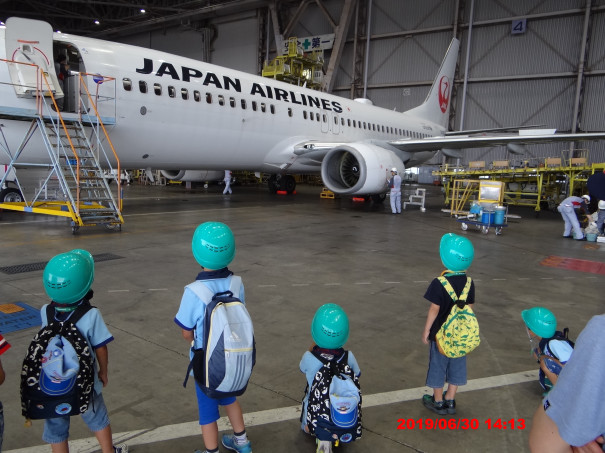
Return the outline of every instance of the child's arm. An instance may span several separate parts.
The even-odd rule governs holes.
[[[182,329],[182,335],[185,340],[189,343],[191,343],[194,339],[194,332],[195,331],[191,330]]]
[[[108,382],[108,349],[106,345],[104,345],[95,349],[95,352],[99,366],[98,376],[102,383],[104,388]]]
[[[2,384],[5,380],[5,372],[3,368],[1,360],[0,361],[0,384]]]
[[[431,327],[437,316],[438,315],[440,306],[432,302],[428,312],[426,321],[424,329],[422,336],[422,340],[424,344],[429,344],[429,336]]]

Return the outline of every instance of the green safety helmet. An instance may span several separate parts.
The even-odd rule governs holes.
[[[474,248],[470,240],[464,237],[451,233],[447,233],[441,238],[439,251],[442,262],[446,269],[456,272],[464,271],[470,267],[474,258]]]
[[[543,307],[534,307],[530,309],[522,311],[521,315],[524,322],[529,329],[537,335],[543,338],[550,338],[554,336],[556,329],[557,323],[555,315],[549,310]]]
[[[84,250],[78,249],[66,253],[58,254],[49,261],[44,269],[43,278],[44,287],[47,294],[52,300],[60,304],[73,304],[83,299],[90,289],[94,280],[94,261],[91,254]]]
[[[236,249],[234,237],[232,232],[228,226],[223,223],[217,222],[205,222],[197,227],[193,235],[192,242],[192,249],[193,255],[196,260],[202,267],[213,270],[221,269],[229,265],[234,258]]]
[[[316,312],[311,325],[311,332],[313,340],[320,348],[329,349],[337,349],[343,347],[348,340],[349,332],[349,321],[346,312],[337,304],[329,303],[321,306]]]

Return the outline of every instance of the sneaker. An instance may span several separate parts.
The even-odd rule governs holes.
[[[428,409],[440,415],[444,415],[448,413],[444,401],[436,402],[432,395],[424,395],[422,399],[423,405]]]
[[[128,451],[128,446],[125,444],[121,444],[121,445],[112,447],[114,448],[114,453],[127,453]]]
[[[587,241],[586,237],[585,236],[580,239],[575,239],[578,241]]]
[[[450,400],[444,399],[445,407],[448,415],[449,414],[455,414],[456,412],[456,405],[455,400]]]
[[[222,443],[224,447],[230,450],[235,451],[241,453],[252,453],[252,450],[250,441],[240,445],[236,443],[236,439],[234,435],[223,435],[222,439]]]
[[[572,239],[574,237],[571,235],[564,235],[563,238],[568,238]]]
[[[330,441],[321,440],[317,440],[317,446],[316,453],[332,453],[332,442]]]

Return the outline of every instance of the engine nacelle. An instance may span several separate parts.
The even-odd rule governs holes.
[[[224,179],[224,171],[196,170],[161,170],[161,174],[169,180],[189,182],[187,181],[198,182],[219,181]]]
[[[390,169],[396,168],[401,176],[405,169],[403,162],[393,152],[379,146],[364,143],[346,144],[330,150],[322,161],[321,174],[323,182],[328,189],[335,193],[346,195],[366,195],[384,193],[387,189],[387,179],[391,177]]]

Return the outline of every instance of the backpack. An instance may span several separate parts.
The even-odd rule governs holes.
[[[313,350],[313,355],[322,362],[322,366],[316,373],[310,388],[307,388],[309,395],[306,414],[306,423],[311,434],[315,435],[317,429],[323,429],[328,431],[332,434],[336,434],[341,442],[346,443],[353,441],[362,436],[362,420],[361,411],[362,399],[359,380],[348,364],[348,351],[344,351],[340,357],[330,360],[322,356],[319,351]]]
[[[193,358],[189,365],[184,385],[186,386],[190,371],[193,370],[194,378],[203,392],[211,398],[216,399],[242,395],[245,391],[255,363],[256,351],[252,320],[243,302],[233,294],[240,294],[241,278],[237,276],[232,276],[229,290],[214,294],[202,281],[197,281],[186,286],[191,290],[203,301],[209,301],[205,306],[204,330],[203,347],[198,349],[192,348]]]
[[[567,343],[572,350],[575,346],[575,343],[568,338],[569,329],[567,327],[562,331],[556,331],[553,337],[547,339],[543,338],[539,344],[539,354],[545,357],[544,363],[549,370],[550,371],[558,376],[567,361],[561,361],[558,357],[554,356],[550,347],[550,341],[555,340],[562,341]],[[540,381],[542,382],[547,378],[541,368],[540,371]],[[538,358],[538,364],[540,361]]]
[[[479,329],[479,325],[475,315],[471,307],[466,304],[466,300],[470,290],[472,279],[468,277],[464,288],[459,298],[447,278],[440,276],[438,279],[454,302],[450,312],[446,320],[436,334],[436,341],[439,351],[444,355],[450,358],[458,358],[466,355],[476,348],[480,344]]]
[[[86,339],[75,325],[92,307],[86,300],[80,304],[64,322],[55,319],[55,307],[53,302],[46,307],[47,325],[41,328],[31,342],[22,365],[20,390],[22,413],[27,419],[44,419],[83,414],[88,410],[93,393],[94,383],[94,354]]]

